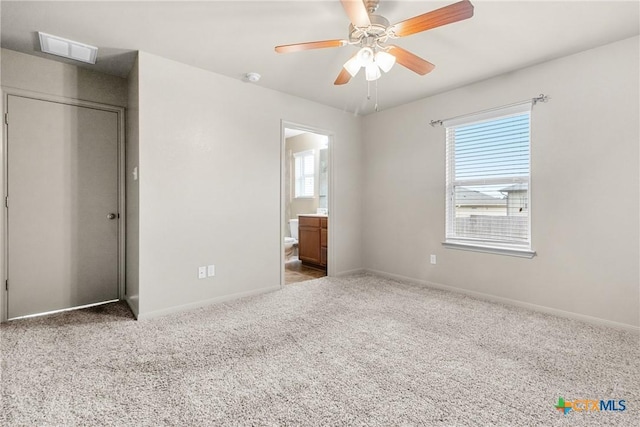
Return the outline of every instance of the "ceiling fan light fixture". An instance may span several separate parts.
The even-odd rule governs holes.
[[[373,62],[365,66],[366,80],[369,81],[374,81],[380,78],[381,74],[380,69],[376,63]]]
[[[474,7],[469,0],[459,0],[455,3],[413,17],[391,25],[385,17],[375,14],[379,0],[340,0],[350,21],[348,39],[338,39],[308,42],[276,46],[275,51],[279,53],[293,52],[305,50],[339,47],[348,45],[361,47],[355,55],[346,62],[335,80],[333,85],[343,85],[347,83],[364,67],[367,81],[374,81],[380,78],[382,72],[388,73],[396,62],[419,75],[424,75],[432,71],[435,65],[398,46],[386,44],[388,40],[408,36],[471,18],[474,14]]]
[[[380,51],[375,54],[375,62],[383,72],[388,73],[396,62],[396,57],[384,51]]]

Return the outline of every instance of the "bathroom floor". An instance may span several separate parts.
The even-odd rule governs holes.
[[[302,265],[301,261],[295,258],[285,263],[285,285],[295,283],[301,282],[318,278],[325,277],[327,272],[312,268]]]

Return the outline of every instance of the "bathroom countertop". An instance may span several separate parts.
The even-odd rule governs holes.
[[[302,216],[307,217],[321,217],[326,218],[329,216],[326,214],[299,214],[298,217]]]

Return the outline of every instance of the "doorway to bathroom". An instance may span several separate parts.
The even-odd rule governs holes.
[[[282,263],[281,285],[287,285],[307,281],[327,276],[331,269],[330,255],[331,251],[330,244],[331,225],[330,216],[330,158],[331,135],[327,132],[305,126],[282,122],[282,141],[281,230]]]

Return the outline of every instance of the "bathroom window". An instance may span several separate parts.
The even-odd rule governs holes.
[[[530,214],[530,104],[514,108],[507,108],[494,111],[489,115],[485,113],[456,120],[452,123],[445,123],[446,131],[447,184],[446,191],[446,236],[445,247],[530,257],[536,253],[531,250]]]
[[[295,198],[313,198],[315,195],[315,155],[313,150],[301,152],[294,154],[295,184]]]

